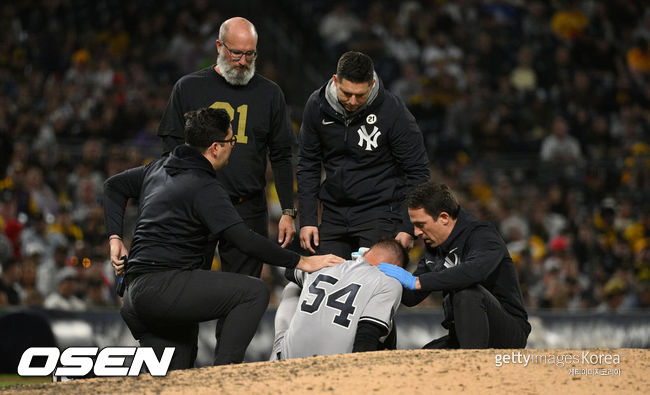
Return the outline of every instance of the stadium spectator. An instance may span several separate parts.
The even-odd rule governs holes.
[[[534,91],[537,87],[537,76],[535,70],[532,68],[533,64],[533,52],[531,48],[527,46],[522,46],[519,51],[517,58],[517,64],[510,74],[511,83],[514,88],[521,92]]]
[[[650,44],[646,38],[639,38],[633,47],[628,50],[626,54],[626,58],[628,66],[633,73],[642,75],[650,73]]]
[[[35,207],[35,210],[43,213],[46,215],[55,216],[58,212],[58,201],[52,189],[44,181],[43,172],[41,168],[36,166],[32,166],[27,169],[25,176],[25,186],[29,193],[29,198]]]
[[[21,301],[17,287],[22,277],[22,269],[20,261],[12,258],[2,262],[2,271],[0,275],[0,305],[19,305]]]
[[[559,38],[567,40],[575,40],[581,36],[588,25],[589,21],[587,16],[573,4],[577,2],[568,2],[568,6],[565,8],[557,11],[553,16],[551,20],[551,26],[554,32]]]
[[[52,259],[45,259],[41,261],[37,267],[37,274],[36,283],[37,289],[41,294],[46,296],[56,291],[58,285],[56,275],[62,268],[66,266],[66,262],[68,257],[68,244],[61,244],[56,247]]]
[[[85,295],[86,293],[85,302],[88,309],[103,309],[113,307],[115,306],[110,300],[108,287],[106,285],[100,277],[92,276],[94,277],[89,278],[86,284]]]
[[[398,60],[403,64],[417,64],[420,54],[420,48],[414,38],[408,35],[405,26],[399,22],[394,22],[390,31],[390,35],[386,39],[386,51],[394,58]]]
[[[400,64],[400,76],[392,84],[390,90],[402,100],[406,103],[409,103],[413,97],[421,93],[421,83],[422,78],[417,65],[412,63],[407,63],[405,62]]]
[[[605,284],[602,291],[603,295],[603,302],[595,309],[600,312],[619,311],[623,309],[624,307],[625,296],[628,291],[628,287],[626,283],[622,278],[614,277]]]
[[[444,73],[453,77],[456,86],[464,86],[464,73],[461,66],[464,55],[461,49],[452,43],[444,32],[439,32],[431,36],[422,49],[422,60],[424,67],[424,72],[430,77],[434,78]]]
[[[99,197],[100,197],[94,182],[90,177],[85,177],[78,180],[75,199],[76,204],[74,209],[70,215],[71,218],[74,223],[83,224],[86,220],[93,209],[98,207],[100,202]]]
[[[38,254],[32,254],[25,257],[22,261],[22,275],[20,281],[17,285],[22,303],[25,303],[28,298],[37,298],[36,295],[41,295],[37,288],[37,274],[38,268],[41,264],[42,257]]]
[[[87,307],[86,303],[76,295],[79,290],[80,283],[79,282],[79,274],[75,268],[71,267],[63,267],[56,273],[55,277],[57,284],[57,290],[46,297],[43,303],[43,307],[50,309],[56,309],[68,311],[84,311]]]
[[[34,213],[31,217],[30,225],[20,233],[20,241],[23,254],[27,255],[29,254],[28,247],[38,250],[43,257],[47,259],[51,259],[53,255],[54,251],[57,246],[66,242],[65,237],[61,234],[48,228],[47,220],[41,211]],[[48,214],[50,218],[54,218],[52,214]]]
[[[542,142],[540,152],[540,157],[542,161],[559,168],[579,165],[582,160],[582,154],[580,146],[577,140],[569,132],[569,127],[564,117],[557,115],[553,121],[551,132]]]
[[[318,29],[320,36],[323,40],[328,51],[333,54],[339,53],[347,47],[348,42],[352,39],[354,34],[361,28],[361,23],[358,17],[351,13],[346,2],[342,1],[337,1],[330,11],[325,14],[320,21]]]

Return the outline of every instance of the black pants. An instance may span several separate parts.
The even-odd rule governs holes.
[[[402,225],[399,221],[387,219],[376,219],[369,222],[354,226],[347,226],[334,224],[326,222],[322,222],[319,228],[319,234],[320,244],[317,250],[318,254],[334,254],[348,260],[352,252],[357,251],[361,247],[370,247],[383,237],[395,237],[398,232],[398,226]]]
[[[473,349],[496,348],[525,348],[528,335],[528,328],[523,319],[513,316],[505,310],[495,296],[481,285],[476,285],[458,291],[454,291],[452,295],[453,317],[449,334],[441,338],[434,340],[423,347],[429,349],[452,348]],[[445,316],[449,316],[448,311]]]
[[[225,272],[238,273],[260,278],[263,262],[257,259],[243,253],[230,242],[226,240],[220,240],[218,248],[221,262],[221,271]],[[266,200],[263,193],[259,195],[245,200],[240,203],[234,202],[234,206],[244,221],[247,226],[257,233],[268,238],[268,218]]]
[[[198,323],[219,318],[222,323],[221,333],[218,337],[219,344],[214,364],[218,365],[242,362],[247,347],[254,335],[268,304],[269,294],[267,286],[260,279],[236,274],[202,270],[173,270],[164,272],[143,274],[137,277],[128,285],[121,310],[121,315],[135,338],[139,341],[141,346],[153,348],[159,359],[165,347],[176,347],[169,369],[185,369],[193,367],[197,353]]]

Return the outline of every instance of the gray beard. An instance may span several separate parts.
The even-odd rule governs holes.
[[[217,58],[217,65],[219,70],[228,83],[232,85],[247,85],[255,73],[255,60],[242,72],[238,71],[235,67],[230,65],[225,55],[225,51],[221,51]]]

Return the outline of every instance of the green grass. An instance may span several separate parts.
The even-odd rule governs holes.
[[[50,376],[40,377],[22,377],[16,374],[0,374],[0,387],[6,387],[20,384],[23,385],[38,384],[51,382],[52,380]]]

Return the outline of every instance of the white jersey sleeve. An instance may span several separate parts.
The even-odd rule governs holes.
[[[385,279],[381,279],[380,284],[376,291],[371,297],[366,306],[359,320],[372,322],[385,328],[388,332],[392,327],[392,323],[393,317],[400,304],[403,286],[395,279],[385,275]]]

